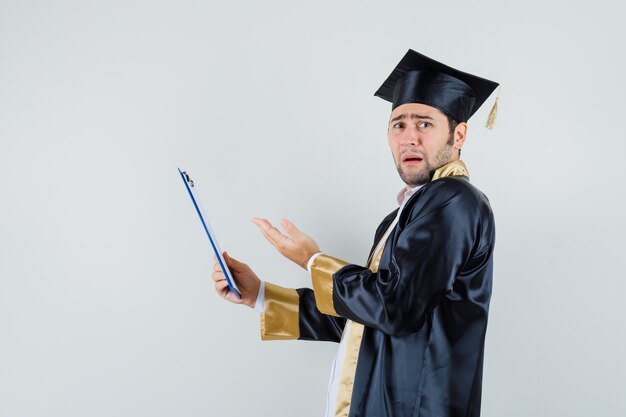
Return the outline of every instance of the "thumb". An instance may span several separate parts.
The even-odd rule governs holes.
[[[223,255],[224,259],[226,262],[229,268],[236,271],[239,271],[245,268],[245,264],[231,257],[230,256],[227,252],[224,252]]]

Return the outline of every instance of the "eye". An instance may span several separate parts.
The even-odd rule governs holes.
[[[420,122],[419,124],[419,128],[424,128],[431,127],[432,125],[432,123],[428,122]]]
[[[394,124],[391,126],[395,129],[400,129],[404,128],[404,123],[402,122],[398,122]]]

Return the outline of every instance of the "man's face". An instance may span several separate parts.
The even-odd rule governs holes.
[[[461,149],[465,138],[466,124],[461,122],[453,132],[449,132],[448,118],[439,110],[433,107],[417,103],[410,103],[399,106],[392,111],[388,128],[388,135],[389,143],[398,172],[401,178],[410,188],[429,182],[435,170],[448,163],[458,158],[457,149]]]

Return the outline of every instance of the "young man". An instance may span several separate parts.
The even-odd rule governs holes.
[[[248,266],[226,256],[226,260],[241,291],[241,301],[231,294],[217,262],[213,276],[218,294],[227,300],[248,305],[261,311],[261,333],[264,340],[289,339],[340,341],[332,375],[326,416],[377,417],[425,416],[432,417],[458,416],[471,417],[480,415],[483,354],[491,287],[495,229],[493,216],[487,198],[469,182],[467,168],[458,158],[467,134],[467,121],[497,87],[496,83],[456,70],[410,50],[375,95],[393,103],[387,134],[397,171],[407,187],[398,196],[399,208],[387,216],[378,227],[367,266],[353,265],[321,253],[315,241],[284,219],[281,223],[286,236],[264,219],[253,219],[263,234],[284,256],[311,272],[313,289],[288,289],[260,281]]]

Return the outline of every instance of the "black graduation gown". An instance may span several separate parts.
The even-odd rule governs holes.
[[[267,339],[288,339],[340,341],[347,318],[364,326],[355,371],[348,416],[383,417],[417,416],[422,417],[479,417],[480,410],[484,343],[491,292],[495,235],[494,219],[487,198],[463,176],[453,176],[439,179],[423,186],[407,202],[397,223],[387,240],[376,272],[362,266],[352,265],[325,255],[318,257],[313,265],[313,290],[307,288],[295,290],[291,296],[274,296],[282,290],[271,286],[266,297],[266,317],[262,318],[262,338]],[[385,218],[376,231],[374,247],[396,215],[397,209]],[[274,330],[296,318],[291,334],[281,333]],[[293,304],[288,313],[275,307],[287,300]]]

